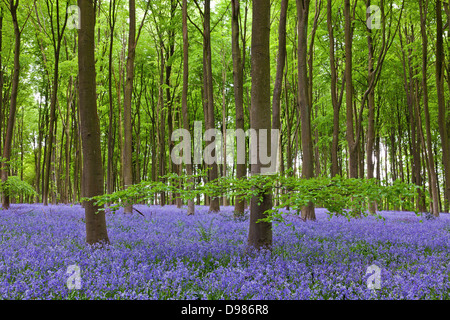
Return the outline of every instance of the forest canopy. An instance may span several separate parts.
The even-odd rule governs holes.
[[[267,139],[266,152],[276,158],[276,171],[279,176],[315,181],[330,181],[334,178],[364,179],[387,185],[417,186],[414,193],[408,193],[410,209],[435,215],[449,211],[450,189],[450,87],[449,41],[450,14],[448,1],[434,0],[290,0],[255,1],[243,0],[160,0],[154,1],[128,0],[65,1],[59,0],[5,0],[0,3],[0,151],[2,157],[2,182],[19,185],[14,193],[2,192],[3,208],[8,208],[10,202],[79,203],[84,199],[125,190],[144,181],[167,185],[141,203],[188,205],[188,214],[193,214],[195,205],[208,205],[211,211],[218,211],[220,205],[234,205],[239,214],[248,206],[255,212],[268,210],[293,189],[277,188],[276,184],[265,190],[259,204],[238,194],[191,193],[192,197],[181,199],[180,190],[196,190],[219,178],[243,179],[263,172],[266,166],[260,152],[252,163],[250,135],[263,129],[280,132],[276,139],[269,133],[258,141]],[[182,128],[195,137],[195,122],[201,124],[200,148],[215,158],[218,152],[225,155],[222,162],[190,161],[174,162],[172,155],[179,142],[173,134]],[[373,213],[377,210],[403,207],[379,198],[365,202],[364,208]],[[303,220],[314,220],[314,199],[299,204]],[[227,129],[249,132],[241,143],[230,144]],[[180,154],[190,160],[199,152],[192,143]],[[169,175],[190,176],[174,189]],[[202,135],[209,130],[216,130],[215,139]],[[207,148],[219,141],[224,141],[214,150]],[[124,212],[132,213],[134,207],[129,203]]]

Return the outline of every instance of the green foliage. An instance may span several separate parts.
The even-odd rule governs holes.
[[[331,178],[324,177],[309,179],[301,179],[291,176],[287,177],[280,175],[256,175],[243,179],[237,179],[233,177],[222,177],[214,181],[193,187],[192,182],[198,177],[206,175],[206,170],[194,176],[170,174],[160,178],[159,182],[145,181],[109,195],[103,195],[92,198],[99,205],[111,204],[108,208],[114,211],[120,207],[139,202],[147,202],[153,198],[156,193],[171,192],[184,200],[193,199],[199,194],[204,194],[211,197],[225,196],[230,197],[240,196],[249,201],[256,196],[261,202],[263,193],[272,192],[274,200],[277,205],[267,212],[264,221],[282,221],[284,212],[280,209],[290,207],[290,213],[297,213],[310,202],[327,209],[330,215],[340,215],[349,218],[366,215],[369,204],[375,202],[386,202],[395,207],[401,207],[407,210],[415,211],[412,199],[417,196],[419,187],[415,185],[404,183],[398,180],[390,184],[384,181],[381,182],[375,179],[351,179],[338,176]],[[276,188],[279,192],[273,193]]]
[[[170,133],[168,124],[161,133],[160,124],[169,120],[168,111],[171,106],[173,130],[180,126],[179,121],[183,58],[182,42],[181,3],[177,1],[149,2],[150,9],[145,19],[136,52],[133,98],[134,140],[139,148],[134,149],[133,158],[139,179],[150,179],[148,155],[165,153],[165,167],[169,169],[170,159],[168,144],[160,146],[149,142],[162,133],[166,139]],[[242,195],[249,199],[267,189],[278,190],[274,194],[281,206],[288,206],[295,212],[310,200],[336,214],[357,215],[365,211],[370,201],[382,201],[406,209],[417,189],[394,182],[389,186],[386,182],[321,178],[309,180],[259,177],[241,180],[222,178],[213,184],[199,185],[193,191],[188,178],[167,175],[159,182],[145,181],[124,191],[102,197],[106,202],[121,205],[151,200],[158,192],[171,192],[183,199],[191,199],[199,193],[209,195]],[[64,19],[66,6],[56,7],[36,0],[34,9],[21,2],[18,12],[18,22],[23,27],[20,61],[21,67],[14,142],[9,166],[13,172],[19,172],[28,183],[33,184],[36,176],[41,180],[43,176],[35,171],[40,167],[46,144],[48,110],[54,74],[55,50],[52,38],[56,35],[56,18]],[[412,143],[410,118],[404,81],[411,86],[421,81],[422,41],[419,32],[413,37],[408,30],[421,30],[418,1],[406,1],[401,16],[401,1],[384,1],[387,39],[395,34],[392,45],[387,53],[375,91],[377,109],[376,130],[379,151],[384,150],[393,170],[386,172],[385,180],[405,175],[413,166],[411,145],[403,151],[399,146]],[[113,159],[120,159],[121,143],[118,139],[122,83],[125,66],[129,11],[127,2],[116,2],[115,27],[112,34],[111,96],[108,91],[109,76],[110,15],[108,5],[101,7],[96,15],[96,41],[97,101],[102,137],[102,154],[107,155],[111,146]],[[307,29],[312,31],[316,5],[320,6],[318,24],[314,39],[310,31],[308,38],[312,85],[311,115],[314,145],[319,152],[320,175],[330,175],[329,151],[332,142],[333,112],[331,93],[330,53],[326,2],[311,2]],[[78,158],[71,157],[65,162],[65,128],[76,131],[76,105],[77,43],[77,29],[65,29],[60,53],[57,95],[58,100],[55,127],[55,154],[63,156],[57,169],[63,182],[67,165],[71,186],[63,186],[78,193],[80,180]],[[211,23],[212,66],[216,119],[222,118],[220,101],[224,98],[226,123],[216,120],[215,126],[232,128],[235,124],[231,38],[231,9],[229,0],[218,0],[212,2]],[[299,156],[300,148],[294,147],[300,118],[293,107],[297,101],[298,75],[297,7],[294,0],[288,4],[286,49],[287,53],[281,106],[284,156],[289,152],[290,162],[284,157],[285,167],[293,167],[292,160]],[[188,0],[189,72],[188,115],[192,129],[192,121],[202,121],[203,45],[201,5]],[[358,104],[367,87],[368,52],[365,2],[359,2],[354,5],[353,70],[354,101]],[[240,45],[244,60],[244,94],[245,128],[249,126],[251,75],[251,44],[252,0],[242,0],[240,7]],[[334,2],[330,14],[334,35],[338,93],[342,90],[345,55],[343,0]],[[438,175],[444,172],[438,122],[437,93],[434,81],[435,65],[432,55],[427,68],[432,141],[435,150]],[[13,65],[14,39],[11,16],[4,6],[3,17],[2,65],[5,96],[11,86]],[[271,5],[271,80],[275,77],[277,59],[280,0]],[[346,122],[345,108],[341,106],[338,138],[340,166],[345,169],[347,159]],[[429,38],[429,52],[435,52],[436,14],[431,1],[426,21]],[[383,31],[375,29],[370,32],[374,42],[375,62],[380,55],[383,39]],[[148,1],[139,0],[136,4],[138,28]],[[363,107],[361,144],[368,125],[368,109]],[[170,97],[157,110],[160,88]],[[112,146],[106,143],[111,120],[114,126]],[[71,150],[79,152],[78,139],[68,138]],[[120,171],[121,161],[113,161],[112,175]],[[170,74],[166,72],[161,83],[160,72],[164,66],[172,68]],[[449,55],[448,39],[444,37],[445,57]],[[425,169],[423,186],[431,185]],[[444,188],[444,177],[438,177],[439,187]],[[109,101],[113,101],[113,114],[109,115]],[[151,159],[152,166],[160,165],[159,160]],[[175,51],[171,54],[169,48],[175,42]],[[419,91],[415,98],[420,102],[422,95]],[[421,118],[425,116],[423,108],[419,108]],[[404,50],[405,66],[400,59]],[[408,69],[418,70],[409,75]],[[172,14],[172,3],[177,5]],[[382,175],[384,165],[380,159]],[[184,190],[178,190],[179,182]]]
[[[208,228],[207,228],[200,222],[198,222],[198,228],[196,228],[199,235],[201,241],[208,242],[210,241],[213,234],[212,225],[214,219],[211,219],[210,223]]]
[[[0,184],[0,190],[4,195],[8,195],[11,197],[23,195],[21,196],[36,196],[37,194],[33,187],[29,184],[26,182],[21,180],[19,177],[15,176],[9,176],[8,179]]]

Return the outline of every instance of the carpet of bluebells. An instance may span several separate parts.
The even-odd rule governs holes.
[[[125,215],[120,212],[107,214],[108,234],[112,244],[96,250],[85,245],[84,210],[79,206],[56,205],[52,206],[13,204],[10,210],[0,211],[0,299],[286,299],[450,299],[450,217],[447,213],[434,220],[427,220],[408,212],[382,212],[383,220],[372,217],[348,220],[343,217],[330,218],[324,209],[316,209],[317,222],[304,222],[296,216],[287,216],[285,221],[274,228],[273,251],[248,252],[247,245],[248,216],[238,220],[233,219],[233,207],[222,207],[220,213],[208,214],[207,207],[197,206],[195,216],[186,216],[186,209],[178,209],[173,206],[136,206],[142,214]],[[366,271],[373,263],[381,269],[381,289],[368,288],[367,281],[371,274]],[[72,275],[66,272],[71,264],[79,267],[81,278],[81,289],[68,289],[68,280]]]

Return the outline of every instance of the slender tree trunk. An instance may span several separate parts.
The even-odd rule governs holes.
[[[79,70],[79,107],[80,115],[83,156],[84,196],[89,197],[103,194],[103,172],[101,158],[100,135],[100,129],[96,101],[96,82],[94,48],[94,36],[95,14],[92,0],[78,0],[78,6],[80,7],[81,21],[81,27],[79,31],[78,66]],[[91,245],[98,243],[109,243],[106,226],[106,220],[104,211],[100,211],[98,206],[94,205],[93,201],[85,201],[86,242]]]
[[[399,139],[398,143],[399,159],[398,157],[399,165],[399,173],[401,181],[403,182],[405,181],[404,174],[403,153],[402,145],[403,146],[404,145],[402,137],[403,137],[403,128],[401,120],[400,107],[399,103],[398,105],[397,103],[397,122],[398,126],[397,129],[398,139]]]
[[[314,173],[316,177],[320,177],[321,173],[320,153],[319,144],[319,130],[317,124],[314,129],[314,155],[315,165],[315,169]],[[315,118],[318,118],[318,114],[319,104],[315,104]]]
[[[372,179],[374,176],[374,171],[373,152],[375,140],[375,94],[373,86],[368,95],[368,117],[367,140],[366,152],[367,154],[367,179]],[[367,36],[368,46],[368,85],[375,80],[374,65],[374,52],[372,34],[372,30],[369,28],[367,28],[368,38]],[[372,215],[376,213],[376,203],[372,202],[369,205],[369,211]],[[366,0],[366,7],[370,7],[370,0]],[[369,18],[369,13],[367,13],[367,18]]]
[[[161,42],[160,55],[160,65],[161,63],[160,70],[160,84],[158,94],[158,106],[159,110],[158,111],[160,120],[159,123],[159,134],[158,132],[159,140],[159,176],[164,177],[166,169],[165,144],[165,124],[166,120],[164,106],[164,95],[163,91],[164,79],[164,62],[163,47],[162,49],[163,44]],[[166,194],[163,190],[160,194],[160,205],[165,207],[166,201]],[[162,182],[165,182],[165,179],[163,177]]]
[[[70,148],[71,144],[70,137],[70,128],[69,124],[70,118],[71,106],[73,103],[73,86],[72,88],[73,80],[72,75],[69,80],[69,94],[67,106],[65,123],[64,132],[66,138],[65,145],[65,180],[64,195],[64,199],[65,203],[69,203],[70,175],[70,163],[71,165],[70,156]]]
[[[157,150],[157,143],[153,143],[152,146],[152,157],[151,161],[152,161],[151,175],[152,181],[157,181],[157,156],[156,158]],[[156,127],[156,122],[155,120],[153,121],[152,130],[152,136],[157,137],[159,136],[159,132],[157,126]],[[155,110],[156,109],[153,102],[153,98],[152,100],[152,119],[154,119],[156,119]],[[157,203],[156,202],[156,194],[154,200],[155,200],[153,204]],[[151,96],[153,97],[153,91],[152,89],[152,94]]]
[[[49,189],[49,184],[51,168],[51,156],[54,151],[53,144],[54,129],[56,118],[56,111],[57,97],[59,81],[59,64],[61,45],[67,20],[67,14],[65,17],[64,24],[60,29],[60,23],[59,12],[57,9],[56,22],[56,30],[57,34],[51,33],[53,34],[54,62],[54,69],[52,89],[52,93],[50,105],[49,134],[47,153],[46,158],[46,170],[44,178],[43,201],[43,205],[48,205]],[[54,10],[47,1],[47,6],[49,7],[49,11]],[[57,0],[56,3],[56,7],[59,8],[59,1]],[[49,19],[54,19],[51,15]]]
[[[112,87],[112,67],[114,31],[115,27],[116,17],[116,0],[110,1],[109,14],[110,40],[109,45],[110,45],[109,50],[108,77],[108,84],[109,106],[109,115],[108,138],[108,147],[107,170],[107,193],[110,194],[113,192],[113,169],[114,145],[115,145],[113,137],[114,123],[113,96]]]
[[[223,58],[222,81],[223,86],[222,91],[222,160],[222,176],[225,177],[227,176],[227,128],[226,124],[227,114],[226,87],[226,79],[228,68],[229,62],[226,58],[226,52],[227,51],[223,50]],[[226,195],[222,197],[223,202],[223,206],[228,206],[228,199]]]
[[[141,108],[142,94],[145,88],[144,83],[144,65],[142,62],[140,73],[140,87],[139,85],[140,90],[138,95],[136,99],[136,113],[137,123],[134,127],[136,138],[136,158],[134,167],[135,173],[133,179],[134,183],[140,183],[143,176],[141,173],[142,170],[141,165],[141,160],[140,160],[143,147],[141,139]],[[144,161],[145,159],[145,151],[144,154]]]
[[[55,125],[53,135],[53,143],[54,147],[51,154],[50,170],[51,174],[51,179],[53,186],[51,194],[49,196],[52,204],[55,205],[57,204],[57,196],[59,184],[56,177],[56,157],[57,147],[58,147],[56,138],[57,128],[57,123],[55,118]]]
[[[272,104],[272,130],[278,130],[279,132],[278,150],[276,151],[278,154],[276,158],[276,171],[279,172],[282,161],[281,155],[282,151],[281,146],[281,95],[283,86],[283,82],[284,70],[286,59],[286,24],[287,16],[288,0],[282,0],[281,5],[279,26],[278,33],[278,49],[277,64],[276,75],[273,93]],[[275,150],[271,151],[275,153]]]
[[[281,130],[280,105],[281,95],[283,84],[283,77],[286,58],[286,24],[287,16],[288,0],[282,0],[281,3],[280,19],[278,33],[278,50],[277,63],[276,76],[273,93],[272,106],[272,129]]]
[[[337,84],[337,75],[335,53],[335,45],[334,32],[332,20],[332,0],[327,0],[327,22],[328,32],[330,43],[330,50],[329,48],[330,60],[331,84],[331,97],[333,109],[333,134],[332,138],[331,159],[331,176],[333,177],[339,174],[338,152],[339,144],[339,114],[341,105],[338,101]]]
[[[353,70],[352,63],[352,22],[350,0],[344,0],[345,34],[345,68],[346,90],[346,117],[347,115],[346,124],[346,135],[348,146],[348,160],[349,178],[357,178],[358,174],[358,162],[357,149],[355,144],[353,118],[353,89],[352,74]]]
[[[420,169],[420,146],[418,142],[418,135],[416,131],[417,125],[415,107],[416,101],[414,93],[413,79],[413,75],[411,63],[411,57],[412,51],[409,47],[407,58],[402,39],[402,33],[399,33],[399,37],[402,49],[402,56],[403,74],[405,91],[407,95],[407,101],[409,117],[410,136],[411,144],[410,154],[413,156],[412,167],[412,171],[411,173],[412,177],[411,182],[419,186],[422,185],[421,181],[422,181]],[[422,213],[425,209],[423,203],[423,193],[419,190],[417,202],[417,207]],[[404,30],[407,43],[408,45],[413,39],[409,40],[406,26]]]
[[[39,204],[40,196],[40,178],[41,178],[40,174],[41,170],[40,171],[42,152],[42,144],[43,130],[42,126],[43,112],[41,106],[41,101],[39,101],[38,122],[38,127],[37,148],[35,160],[35,170],[36,174],[35,179],[35,185],[36,191],[37,193],[35,202]]]
[[[189,56],[188,52],[189,44],[188,39],[187,16],[187,0],[183,0],[182,7],[182,20],[183,42],[183,77],[182,100],[183,126],[185,130],[189,131],[189,112],[187,102],[188,87],[189,73],[189,64],[188,60]],[[193,199],[188,199],[187,204],[187,215],[193,215],[195,212],[195,207]],[[188,176],[192,176],[193,172],[192,163],[192,156],[186,165],[186,171]],[[194,184],[194,179],[190,177],[187,183]],[[191,189],[195,187],[192,185]]]
[[[124,40],[122,42],[122,47],[119,61],[118,62],[118,81],[116,81],[116,88],[118,111],[118,144],[120,157],[118,168],[118,186],[123,187],[124,183],[123,174],[124,170],[123,169],[124,142],[123,133],[123,112],[122,103],[123,105],[122,96],[124,79],[124,64],[126,48],[126,41]],[[122,38],[125,39],[125,32],[124,30]]]
[[[243,96],[244,92],[243,87],[243,66],[240,46],[239,43],[239,37],[240,33],[239,26],[240,4],[240,0],[232,0],[232,45],[233,67],[234,95],[235,103],[236,125],[236,130],[240,129],[244,130],[244,110],[243,103],[244,105]],[[241,197],[237,196],[235,200],[235,205],[234,216],[236,217],[244,215],[244,201]],[[246,177],[246,164],[236,163],[236,179],[241,179]]]
[[[77,107],[79,104],[79,96],[78,91],[75,92],[76,96],[75,102],[72,106],[72,117],[73,129],[72,131],[74,136],[75,156],[74,172],[74,176],[73,181],[74,179],[73,202],[79,201],[80,197],[81,190],[79,190],[80,173],[81,161],[81,153],[80,136],[81,138],[79,127],[79,107]],[[75,87],[77,87],[78,79],[77,77]]]
[[[311,107],[309,99],[309,86],[307,74],[308,73],[307,56],[307,31],[310,0],[297,0],[298,28],[298,98],[301,115],[301,139],[303,156],[302,167],[302,176],[306,179],[314,178],[314,165],[313,150],[311,128]],[[301,214],[303,220],[316,220],[313,202],[309,204],[303,208]]]
[[[430,180],[432,203],[431,209],[434,216],[439,218],[439,203],[437,185],[437,177],[434,162],[435,164],[432,146],[430,123],[430,115],[428,105],[427,71],[428,53],[427,54],[428,46],[428,38],[426,28],[426,24],[428,9],[428,0],[420,0],[419,2],[421,21],[422,47],[422,78],[423,100],[425,117],[426,139],[426,147],[428,159],[428,167],[431,180]]]
[[[310,113],[310,118],[311,120],[313,101],[313,69],[314,53],[314,49],[315,35],[317,30],[320,13],[322,2],[322,0],[315,0],[315,12],[310,41],[308,53],[308,71],[309,77],[307,77],[308,85],[308,98]],[[314,145],[311,141],[312,146],[314,150],[313,157],[314,160],[313,171],[316,176],[320,176],[320,159],[318,145],[318,130],[316,129],[313,131],[315,132]],[[316,105],[316,117],[317,115],[318,105]],[[310,123],[310,127],[312,126]]]
[[[418,80],[416,80],[417,74],[413,72],[412,56],[411,52],[409,56],[410,88],[411,94],[412,94],[414,121],[416,133],[415,134],[415,147],[416,151],[414,155],[415,157],[415,178],[417,186],[423,186],[422,167],[422,149],[425,148],[425,144],[423,143],[423,139],[422,127],[419,109],[418,88]],[[420,212],[426,212],[426,204],[425,193],[419,190],[418,198],[417,200],[418,204],[418,208]],[[412,43],[414,40],[414,34],[412,34]]]
[[[444,180],[444,200],[446,204],[444,206],[444,211],[448,212],[448,203],[450,200],[450,144],[448,138],[448,131],[450,131],[446,124],[445,98],[444,93],[444,74],[443,65],[444,61],[443,42],[442,10],[441,0],[436,0],[436,19],[437,21],[436,26],[437,30],[436,47],[436,84],[438,100],[438,122],[442,146],[442,156]]]
[[[126,78],[124,94],[124,102],[123,125],[124,129],[123,160],[123,171],[124,187],[126,189],[133,184],[132,165],[132,123],[131,114],[132,98],[134,75],[134,66],[136,42],[136,19],[135,0],[129,0],[129,23],[128,46],[128,53],[126,65]],[[132,213],[133,208],[132,203],[124,207],[124,213]]]
[[[214,101],[213,98],[213,85],[211,52],[211,44],[210,13],[210,0],[205,0],[204,5],[204,28],[203,35],[204,65],[206,77],[204,80],[204,86],[206,102],[204,105],[206,106],[205,130],[215,129]],[[210,165],[209,177],[208,181],[215,181],[218,177],[218,169],[217,162]],[[220,209],[219,202],[219,198],[215,197],[210,199],[209,210],[211,212],[218,212]],[[211,156],[215,157],[215,151],[213,151]]]
[[[286,92],[285,98],[285,102],[286,106],[285,107],[286,129],[286,162],[287,168],[291,169],[293,168],[292,149],[292,140],[291,136],[292,128],[293,114],[291,117],[289,110],[290,110],[289,103],[288,95]],[[288,86],[287,84],[287,80],[285,77],[285,88],[289,87]]]

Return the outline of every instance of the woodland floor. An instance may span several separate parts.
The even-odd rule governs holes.
[[[450,215],[442,213],[439,219],[428,221],[409,212],[382,212],[383,220],[370,217],[350,220],[334,217],[330,220],[324,209],[316,209],[317,221],[305,223],[296,217],[287,217],[285,222],[274,227],[274,243],[272,252],[246,253],[248,218],[233,220],[233,207],[223,207],[219,214],[207,214],[207,207],[197,206],[195,216],[186,216],[186,209],[178,209],[174,206],[136,206],[144,215],[107,214],[108,232],[111,244],[101,251],[85,247],[84,210],[78,205],[62,205],[52,206],[13,204],[10,210],[0,211],[0,299],[450,299]],[[377,290],[367,288],[367,268],[374,264],[381,268],[381,288]],[[68,289],[67,282],[71,274],[66,272],[70,265],[77,265],[80,271],[81,289]]]

